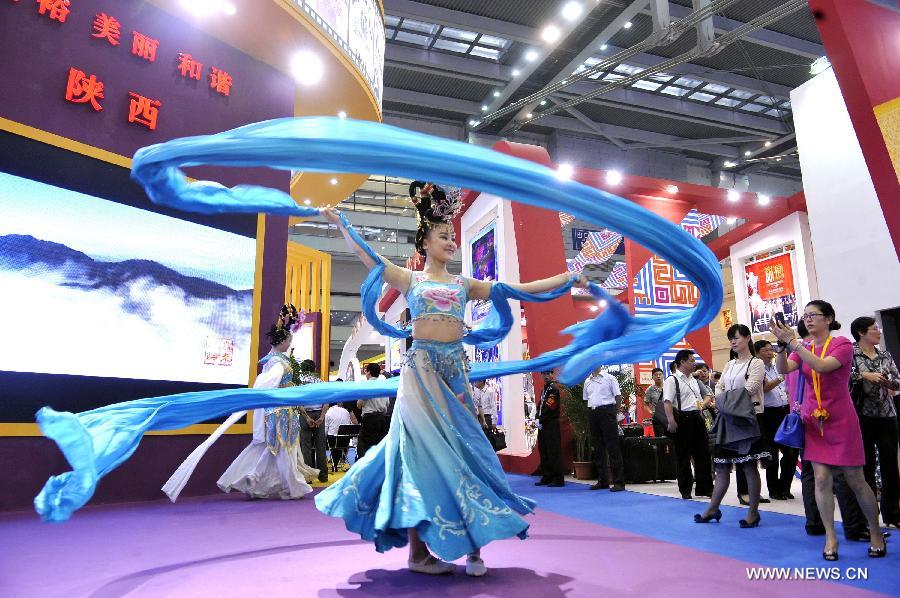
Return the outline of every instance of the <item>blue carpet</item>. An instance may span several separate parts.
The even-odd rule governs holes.
[[[706,504],[633,492],[590,491],[586,485],[567,483],[565,488],[534,487],[537,478],[521,475],[508,474],[513,491],[536,500],[540,509],[667,542],[754,563],[766,567],[814,567],[867,568],[868,579],[839,581],[862,589],[900,596],[900,549],[895,538],[888,540],[888,557],[880,559],[869,559],[867,553],[868,544],[846,541],[838,529],[840,561],[826,564],[821,555],[825,536],[812,537],[805,534],[803,517],[762,511],[760,528],[740,529],[738,521],[746,515],[747,508],[723,507],[721,523],[695,524],[693,514],[703,512]]]

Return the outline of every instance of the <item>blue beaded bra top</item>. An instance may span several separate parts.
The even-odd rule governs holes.
[[[420,272],[413,272],[411,278],[410,285],[406,296],[413,321],[426,316],[443,316],[463,322],[464,318],[465,307],[468,300],[468,282],[461,276],[454,277],[454,281],[449,283],[427,280],[425,274]]]

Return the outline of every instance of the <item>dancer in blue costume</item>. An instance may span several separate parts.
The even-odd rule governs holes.
[[[452,560],[467,554],[466,573],[478,577],[488,572],[479,549],[494,540],[515,536],[525,537],[528,524],[519,516],[533,512],[534,502],[512,492],[494,451],[478,423],[469,382],[467,354],[461,342],[466,330],[463,318],[467,300],[489,300],[492,283],[450,275],[446,267],[458,249],[451,221],[460,206],[459,196],[449,197],[440,187],[415,181],[409,188],[420,218],[414,248],[426,259],[422,273],[398,267],[380,256],[385,282],[405,295],[411,312],[413,342],[402,366],[396,404],[388,436],[351,468],[347,475],[315,498],[321,512],[344,519],[348,529],[373,542],[378,552],[410,544],[408,567],[413,571],[429,574],[451,573],[455,568]],[[350,247],[368,268],[374,268],[376,261],[357,243],[335,209],[321,211],[326,220],[339,227]],[[540,293],[564,286],[574,277],[566,272],[555,277],[510,287],[528,293]],[[574,276],[576,286],[587,287],[584,277]]]
[[[667,314],[631,316],[626,308],[595,284],[587,286],[591,295],[609,305],[594,318],[562,330],[573,338],[567,345],[528,360],[473,364],[468,376],[471,381],[561,367],[560,381],[569,385],[582,380],[598,365],[649,361],[719,315],[723,294],[719,263],[707,248],[683,229],[627,200],[571,180],[562,180],[550,168],[479,147],[376,123],[329,117],[309,117],[270,120],[211,135],[173,140],[137,151],[131,176],[144,186],[151,200],[169,208],[204,213],[267,213],[310,218],[319,214],[318,208],[300,206],[284,191],[247,184],[231,188],[207,181],[190,181],[180,168],[187,165],[258,166],[315,172],[371,172],[411,178],[425,177],[503,197],[509,200],[565,212],[577,218],[622,233],[663,258],[698,287],[700,298],[696,307]],[[342,402],[397,394],[400,377],[377,381],[326,383],[275,389],[226,389],[147,398],[110,405],[77,414],[42,408],[36,418],[44,434],[58,445],[73,469],[50,478],[35,499],[35,509],[45,521],[64,522],[89,501],[101,479],[132,456],[146,431],[176,429],[246,409]],[[529,293],[499,282],[490,286],[491,313],[477,328],[467,331],[461,342],[485,349],[495,346],[519,322],[508,301],[549,301],[568,292],[572,281],[548,293]],[[385,264],[354,230],[346,229],[375,263],[361,289],[364,316],[381,335],[409,339],[413,331],[392,326],[380,319],[377,310]]]

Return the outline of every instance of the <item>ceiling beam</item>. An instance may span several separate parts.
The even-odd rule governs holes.
[[[825,55],[825,51],[822,45],[766,29],[759,28],[746,35],[744,39],[753,43],[808,58],[818,58]],[[716,15],[713,19],[713,25],[717,33],[727,33],[744,25],[746,23]],[[693,12],[693,8],[670,3],[670,13],[673,18],[680,19]],[[643,12],[650,14],[648,10]]]
[[[395,43],[388,42],[385,49],[385,65],[398,67],[416,71],[434,73],[466,80],[470,80],[493,85],[504,84],[512,78],[511,67],[459,55],[454,55],[441,52],[414,48]]]
[[[607,132],[605,126],[592,120],[577,109],[575,107],[567,109],[567,112],[572,116],[599,134],[620,149],[626,149],[627,145]],[[562,103],[560,101],[555,99],[551,96],[549,99],[556,104]]]
[[[767,140],[765,137],[757,136],[746,136],[744,137],[733,137],[713,138],[690,140],[682,140],[678,141],[680,147],[697,147],[705,145],[763,142]],[[636,143],[628,146],[629,149],[648,149],[662,147],[672,147],[669,145],[662,145],[658,143]]]
[[[480,108],[480,104],[466,100],[407,90],[385,87],[383,96],[384,102],[395,102],[415,105],[452,112],[456,112],[462,115],[468,115],[475,114]]]
[[[538,32],[532,28],[496,19],[476,15],[460,11],[433,6],[409,0],[383,0],[385,13],[394,16],[408,18],[464,30],[473,31],[504,38],[528,44],[536,44],[539,38]]]

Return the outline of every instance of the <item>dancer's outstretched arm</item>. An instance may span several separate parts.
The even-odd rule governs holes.
[[[347,228],[341,220],[340,214],[337,209],[329,206],[320,210],[320,214],[328,222],[336,226],[343,236],[348,246],[368,269],[372,269],[375,265],[373,258],[353,239]],[[410,270],[397,266],[379,254],[379,257],[385,266],[383,278],[389,285],[404,293],[407,291],[411,274]]]
[[[586,288],[588,284],[587,279],[581,274],[565,272],[552,277],[525,283],[508,284],[509,287],[519,291],[536,294],[550,291],[561,287],[574,277],[574,281],[573,286],[580,288]],[[469,296],[473,299],[489,299],[490,293],[492,283],[487,281],[473,280],[470,281],[470,287]]]

